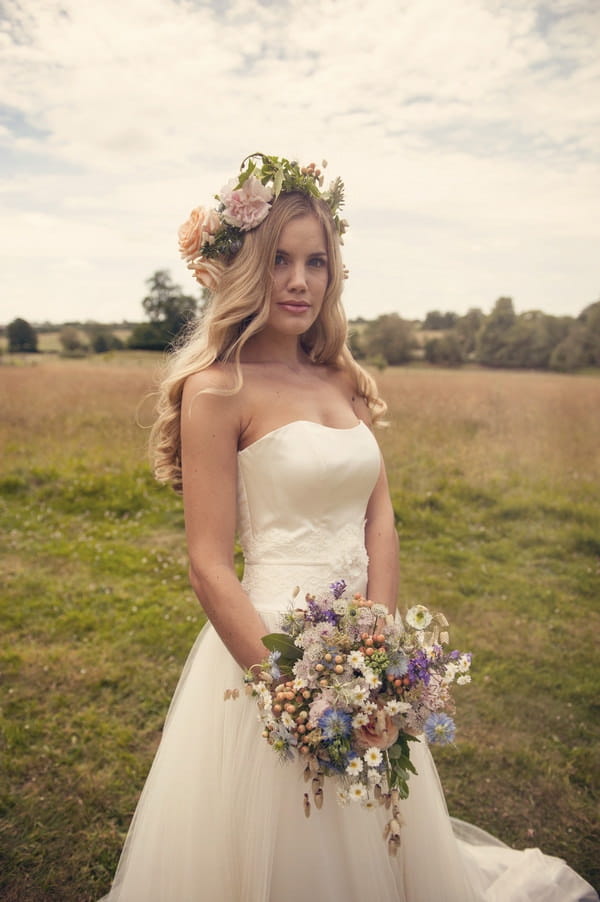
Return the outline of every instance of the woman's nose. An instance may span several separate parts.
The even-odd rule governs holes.
[[[290,283],[289,281],[290,288],[306,288],[306,274],[304,264],[299,263],[293,265],[290,269]]]

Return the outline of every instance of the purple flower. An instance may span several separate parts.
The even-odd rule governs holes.
[[[339,616],[332,610],[326,607],[322,608],[316,600],[312,599],[307,599],[307,610],[306,619],[313,623],[326,622],[337,625],[339,621]]]
[[[409,677],[412,682],[422,681],[427,687],[430,681],[429,662],[427,655],[423,650],[419,650],[411,660],[409,661],[407,671]]]
[[[335,598],[335,599],[339,599],[343,594],[346,589],[347,585],[343,579],[330,583],[330,588]]]

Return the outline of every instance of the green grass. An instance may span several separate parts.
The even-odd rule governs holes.
[[[146,462],[148,395],[153,388],[155,358],[120,358],[83,361],[40,361],[31,366],[0,367],[0,509],[2,586],[0,676],[2,682],[0,796],[0,897],[8,902],[89,902],[106,892],[183,663],[203,619],[187,581],[181,502],[172,492],[153,483]],[[455,373],[410,369],[382,373],[381,388],[390,403],[392,426],[380,433],[401,541],[402,577],[401,606],[422,602],[444,611],[451,621],[453,642],[474,652],[473,683],[457,693],[459,731],[456,746],[435,752],[452,813],[486,828],[518,848],[533,844],[564,858],[597,886],[598,670],[594,665],[600,567],[599,424],[600,380],[589,378],[471,371]]]

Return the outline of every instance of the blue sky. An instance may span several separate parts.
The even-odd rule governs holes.
[[[393,310],[408,318],[422,318],[428,310],[490,309],[499,295],[512,295],[517,309],[575,315],[600,296],[600,4],[595,0],[452,0],[290,0],[286,2],[175,0],[5,0],[0,13],[0,324],[20,315],[32,321],[141,319],[146,277],[163,267],[189,292],[195,285],[177,255],[176,231],[193,206],[209,203],[246,155],[259,150],[307,161],[327,159],[330,177],[340,174],[346,183],[348,234],[343,254],[351,273],[344,294],[348,316],[370,318]]]

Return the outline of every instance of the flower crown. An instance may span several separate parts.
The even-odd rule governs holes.
[[[349,224],[338,215],[344,201],[344,184],[339,177],[332,181],[326,191],[321,191],[324,180],[323,172],[313,163],[301,168],[296,161],[255,153],[244,159],[240,167],[240,175],[227,183],[215,197],[219,203],[216,209],[195,208],[178,232],[180,253],[199,283],[214,291],[223,265],[231,260],[242,246],[244,233],[259,226],[269,213],[273,202],[280,194],[298,191],[324,200],[329,208],[341,242]],[[327,167],[327,161],[322,161],[322,168]]]

